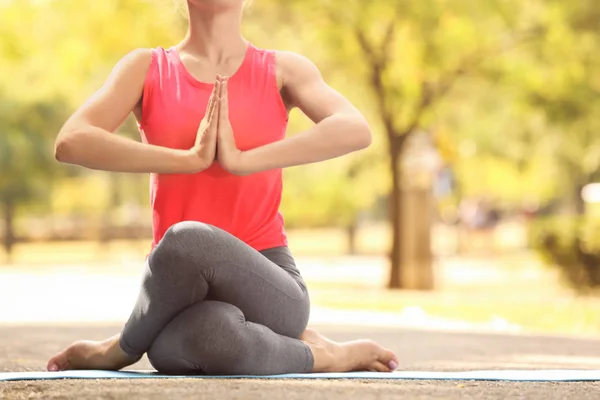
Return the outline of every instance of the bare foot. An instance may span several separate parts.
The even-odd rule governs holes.
[[[395,370],[398,366],[398,360],[392,351],[384,348],[372,340],[362,340],[340,343],[335,342],[329,339],[312,329],[306,329],[299,339],[303,341],[311,348],[314,358],[314,363],[313,372],[336,372],[365,371],[390,372]]]
[[[76,370],[85,369],[119,370],[138,361],[141,357],[130,356],[122,350],[119,344],[119,340],[120,334],[103,341],[79,341],[72,344],[49,360],[47,367],[48,371]]]

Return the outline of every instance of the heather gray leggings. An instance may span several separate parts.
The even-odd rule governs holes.
[[[260,375],[311,371],[314,360],[309,347],[297,339],[306,327],[310,308],[307,290],[288,247],[278,247],[258,252],[230,234],[216,227],[197,222],[181,222],[171,227],[149,256],[140,293],[133,311],[122,332],[120,344],[124,351],[132,355],[141,355],[147,352],[150,362],[160,372],[170,374],[239,374]]]

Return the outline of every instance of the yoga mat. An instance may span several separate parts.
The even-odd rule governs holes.
[[[600,370],[488,370],[453,372],[416,371],[397,371],[390,373],[367,372],[333,373],[288,374],[282,375],[256,376],[241,375],[237,376],[178,376],[162,375],[152,371],[118,371],[87,370],[83,371],[37,372],[16,372],[0,373],[0,381],[39,380],[68,379],[128,379],[151,378],[171,379],[184,378],[211,379],[399,379],[422,380],[469,380],[502,381],[556,382],[561,381],[600,381]]]

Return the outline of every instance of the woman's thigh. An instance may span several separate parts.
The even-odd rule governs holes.
[[[188,286],[192,292],[197,284],[199,288],[208,285],[208,299],[232,304],[242,311],[247,321],[254,322],[265,326],[277,333],[291,337],[298,337],[306,327],[310,311],[310,303],[307,290],[294,263],[293,257],[286,247],[280,247],[259,252],[227,232],[214,226],[196,222],[184,222],[175,225],[170,229],[149,259],[150,270],[159,266],[154,264],[172,264],[158,268],[170,275],[182,275],[178,279],[190,281],[190,285],[180,284],[180,288]],[[184,293],[183,296],[193,296],[193,293]]]

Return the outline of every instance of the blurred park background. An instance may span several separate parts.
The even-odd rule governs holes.
[[[580,334],[600,333],[600,205],[600,8],[595,0],[255,0],[246,11],[244,32],[259,47],[292,50],[310,57],[319,67],[328,82],[354,102],[366,115],[374,131],[374,144],[365,151],[328,162],[286,170],[283,209],[292,250],[312,289],[315,307],[402,316],[409,322],[438,318],[529,331]],[[67,276],[118,276],[139,274],[151,237],[148,176],[91,171],[57,163],[53,156],[53,142],[60,127],[73,110],[100,86],[113,66],[124,54],[138,47],[172,46],[182,39],[188,24],[175,0],[0,0],[0,288],[29,297],[52,281],[54,293],[86,305],[86,292],[75,288]],[[310,122],[294,110],[290,123],[290,135],[302,131]],[[118,134],[140,138],[133,117],[120,128]],[[34,276],[47,278],[38,287],[32,283]],[[19,290],[12,284],[27,274]],[[104,287],[97,293],[111,293],[114,287]]]

